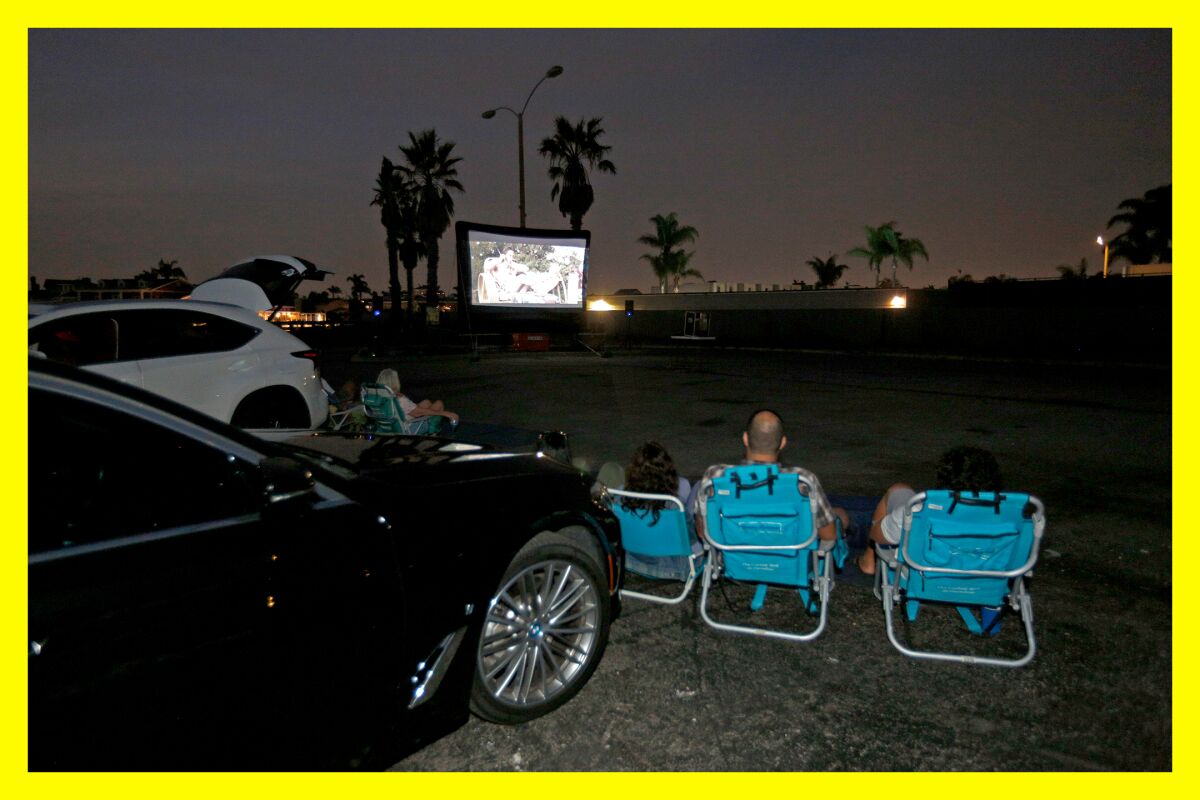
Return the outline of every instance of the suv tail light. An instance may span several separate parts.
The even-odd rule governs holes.
[[[320,370],[319,363],[319,353],[314,350],[304,350],[300,351],[295,351],[290,354],[295,357],[309,360],[312,364],[315,371],[319,374]]]

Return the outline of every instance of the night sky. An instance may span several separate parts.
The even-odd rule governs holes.
[[[518,107],[549,66],[562,64],[564,75],[541,84],[525,116],[527,225],[564,229],[537,146],[556,116],[602,118],[617,175],[593,174],[596,202],[583,221],[592,234],[590,292],[651,287],[655,282],[636,237],[652,232],[651,215],[673,211],[700,231],[692,264],[709,280],[778,283],[815,279],[807,259],[845,253],[864,242],[863,226],[895,220],[904,235],[922,239],[931,257],[899,275],[909,286],[943,285],[960,270],[975,276],[1058,277],[1054,266],[1086,258],[1098,270],[1102,254],[1095,242],[1120,201],[1171,181],[1171,35],[1169,31],[103,31],[30,31],[29,112],[29,274],[40,278],[129,276],[172,258],[196,282],[248,255],[298,254],[338,273],[333,282],[346,290],[350,273],[362,273],[376,290],[386,287],[387,260],[378,209],[369,205],[382,156],[398,161],[408,132],[432,127],[455,146],[464,193],[456,196],[456,219],[512,225],[518,222],[516,120],[505,112],[485,121],[480,112],[499,105]],[[452,228],[442,239],[442,287],[454,286]],[[863,258],[844,257],[852,285],[873,281]]]

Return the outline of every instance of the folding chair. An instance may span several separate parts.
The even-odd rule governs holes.
[[[341,430],[354,415],[360,413],[365,414],[365,406],[361,405],[356,405],[344,410],[337,410],[337,405],[331,405],[328,417],[328,426],[333,430]]]
[[[401,409],[397,395],[387,386],[375,383],[367,383],[362,386],[360,393],[363,410],[376,433],[399,433],[413,435],[433,435],[441,429],[444,418],[439,416],[432,416],[409,420]]]
[[[809,500],[812,486],[796,474],[781,473],[778,464],[733,466],[713,480],[713,495],[707,499],[707,543],[718,551],[706,564],[702,582],[701,615],[708,624],[716,629],[797,641],[809,641],[822,634],[826,624],[829,595],[833,586],[833,567],[842,565],[849,550],[840,533],[835,540],[820,540]],[[722,577],[757,584],[750,609],[757,612],[764,604],[768,584],[796,589],[806,612],[820,615],[816,628],[807,633],[792,633],[779,630],[715,622],[707,610],[710,586]]]
[[[900,652],[910,657],[1019,668],[1030,662],[1035,654],[1032,602],[1024,581],[1036,563],[1045,525],[1044,506],[1038,498],[1028,494],[1003,492],[967,493],[944,490],[933,490],[915,495],[906,506],[900,540],[897,546],[878,546],[877,594],[882,600],[889,639]],[[954,606],[971,632],[978,635],[996,635],[1005,605],[1021,614],[1028,646],[1024,656],[1011,659],[917,650],[899,641],[893,626],[893,607],[903,601],[908,622],[916,620],[922,602]]]
[[[670,605],[678,604],[686,598],[703,567],[704,555],[692,553],[692,538],[689,534],[684,504],[674,495],[645,493],[609,488],[604,492],[609,498],[609,505],[621,525],[622,545],[627,554],[648,558],[678,557],[687,559],[686,575],[678,577],[685,583],[682,592],[676,596],[665,597],[621,589],[621,597],[629,597]],[[634,498],[661,502],[666,506],[658,511],[657,520],[653,511],[646,509],[625,509],[619,498]],[[637,566],[626,562],[627,570],[648,578],[664,579],[638,570]]]

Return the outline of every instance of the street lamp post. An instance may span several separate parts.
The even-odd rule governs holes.
[[[561,66],[556,65],[551,67],[541,79],[533,86],[524,104],[519,112],[507,106],[501,106],[482,112],[483,119],[491,119],[498,110],[507,110],[517,118],[518,143],[519,189],[519,201],[520,227],[525,228],[526,215],[525,210],[525,187],[524,164],[523,129],[523,115],[535,91],[545,80],[556,77],[562,74],[563,70]]]
[[[1109,252],[1109,245],[1101,236],[1097,236],[1097,244],[1103,246],[1103,278],[1107,278]]]

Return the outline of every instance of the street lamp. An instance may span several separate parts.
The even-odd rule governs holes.
[[[551,67],[539,81],[533,86],[524,104],[519,112],[507,106],[501,106],[482,112],[483,119],[491,119],[500,110],[507,110],[517,118],[518,141],[519,193],[520,228],[525,228],[525,189],[524,166],[523,129],[523,115],[535,91],[545,80],[556,77],[562,74],[563,70],[561,66],[556,65]]]
[[[1097,244],[1103,246],[1104,250],[1103,257],[1103,278],[1107,278],[1109,250],[1109,245],[1101,236],[1097,236]]]

